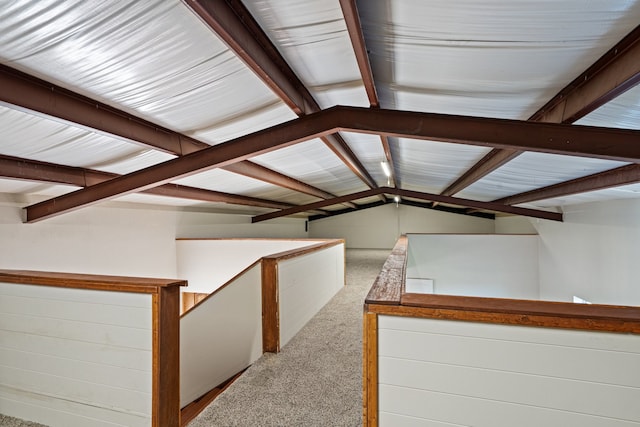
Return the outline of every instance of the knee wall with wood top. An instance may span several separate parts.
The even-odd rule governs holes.
[[[179,426],[179,370],[177,349],[179,341],[179,288],[185,281],[6,270],[0,270],[0,413],[53,426]]]
[[[191,402],[246,368],[265,351],[278,351],[344,284],[344,240],[299,243],[296,250],[276,253],[265,257],[246,268],[229,282],[201,300],[192,310],[180,317],[180,287],[187,285],[185,280],[155,279],[12,270],[0,270],[0,413],[53,426],[149,426],[176,427],[184,424],[182,410]]]
[[[640,410],[636,404],[640,394],[640,307],[577,304],[561,302],[425,294],[405,292],[406,241],[404,237],[397,244],[366,299],[364,316],[363,387],[364,425],[370,426],[450,425],[505,426],[575,425],[601,427],[634,425],[640,422]]]
[[[265,254],[238,273],[222,286],[215,284],[216,262],[210,262],[220,248],[224,248],[224,239],[181,240],[183,255],[190,254],[188,258],[189,269],[201,285],[200,290],[213,285],[215,290],[182,315],[180,344],[181,380],[181,406],[184,407],[224,381],[250,365],[265,352],[278,352],[345,284],[345,241],[338,239],[315,241],[292,241],[294,249]],[[264,250],[269,245],[265,240],[233,239],[233,245],[239,247],[256,243]],[[259,250],[254,247],[244,252],[255,254]],[[277,247],[282,248],[283,242],[279,241]],[[211,277],[211,284],[207,284],[207,277]]]

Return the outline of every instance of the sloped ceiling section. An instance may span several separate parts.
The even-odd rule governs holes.
[[[558,220],[565,204],[639,196],[640,88],[640,0],[513,2],[494,0],[451,2],[356,0],[153,0],[142,2],[88,2],[81,0],[34,0],[4,4],[0,12],[0,191],[22,201],[31,222],[109,200],[198,208],[256,216],[255,221],[289,215],[324,217],[393,201],[463,213],[503,212]],[[513,141],[496,141],[465,116],[486,118],[495,132],[507,132]],[[570,134],[573,144],[568,148],[551,141],[546,147],[526,136],[532,132],[541,138]],[[418,123],[440,123],[429,112],[451,117],[450,125],[423,129]],[[588,135],[608,135],[620,143],[601,146]],[[525,126],[526,122],[566,123],[546,128]],[[590,105],[573,107],[571,100],[591,96]],[[601,133],[585,126],[621,129]],[[578,112],[566,118],[555,113],[561,110]],[[390,165],[390,177],[382,171],[381,161]],[[566,126],[579,128],[576,133],[563,134]]]

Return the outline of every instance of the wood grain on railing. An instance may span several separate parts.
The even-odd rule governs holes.
[[[407,251],[407,246],[408,240],[406,236],[401,236],[397,242],[382,268],[365,300],[365,304],[374,304],[399,305],[403,288],[404,288]]]
[[[617,332],[640,333],[640,307],[604,305],[594,304],[577,304],[570,302],[565,302],[458,296],[408,293],[402,295],[401,306],[416,308],[417,317],[442,318],[457,320],[557,328],[576,329]]]
[[[262,271],[261,275],[262,281],[262,330],[263,352],[272,352],[276,353],[280,351],[279,303],[278,294],[278,263],[276,258],[266,257],[262,259]]]
[[[27,284],[85,289],[140,293],[158,293],[160,288],[176,286],[186,286],[187,282],[183,280],[146,278],[84,274],[37,271],[23,270],[10,270],[0,269],[0,281],[8,283]]]
[[[321,241],[321,243],[318,243],[307,246],[289,250],[273,254],[264,257],[262,258],[266,258],[275,259],[279,261],[296,257],[305,255],[309,253],[316,252],[336,245],[345,244],[345,239],[312,239],[317,241]]]

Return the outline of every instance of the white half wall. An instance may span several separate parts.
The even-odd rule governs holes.
[[[551,221],[531,220],[540,235],[540,299],[563,301],[571,301],[574,295],[598,304],[628,305],[640,306],[640,199],[627,199],[568,206],[564,208],[564,222],[560,223]]]
[[[185,406],[250,365],[262,355],[262,323],[261,264],[257,263],[241,275],[233,282],[205,300],[180,318],[180,373],[181,377],[180,392],[181,407]]]
[[[538,235],[481,235],[409,234],[406,277],[410,279],[433,279],[433,291],[438,294],[527,299],[538,299],[539,292],[538,269]]]
[[[386,205],[309,222],[309,238],[342,238],[346,239],[347,248],[391,249],[402,234],[417,233],[493,233],[495,229],[493,220],[403,205],[387,204]]]
[[[303,255],[283,260],[278,262],[279,317],[280,325],[280,347],[286,345],[304,326],[312,318],[345,286],[345,246],[341,244]]]
[[[429,426],[522,427],[557,426],[618,427],[637,425],[640,421],[640,369],[640,335],[569,330],[389,316],[378,316],[379,336],[379,427]]]
[[[152,400],[152,295],[4,283],[0,283],[0,413],[57,427],[149,426],[151,422]]]

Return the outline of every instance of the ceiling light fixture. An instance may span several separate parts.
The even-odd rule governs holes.
[[[391,177],[391,172],[389,164],[385,161],[381,161],[381,166],[386,177]]]

